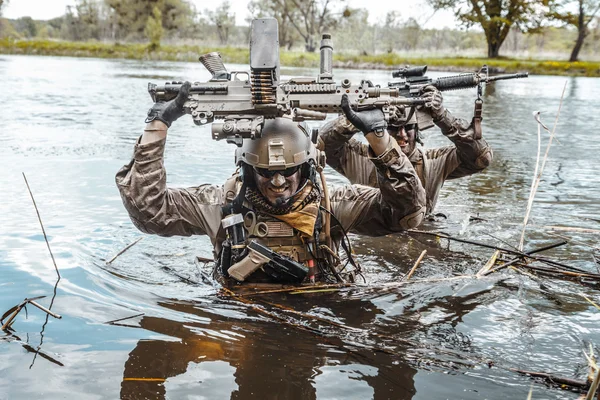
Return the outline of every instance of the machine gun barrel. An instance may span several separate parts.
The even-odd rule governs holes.
[[[486,81],[486,82],[490,82],[500,80],[507,80],[512,79],[527,78],[528,76],[528,72],[523,72],[525,73],[506,74],[502,75],[490,76]]]
[[[478,86],[481,83],[487,83],[502,80],[516,79],[529,77],[526,71],[525,73],[520,73],[492,76],[482,75],[478,73],[470,73],[438,78],[432,81],[431,84],[441,91],[456,90],[470,88]]]
[[[157,85],[149,82],[148,87],[148,91],[151,96],[153,101],[156,102],[168,101],[176,97],[182,85],[181,83],[167,83],[163,85]],[[190,94],[200,94],[200,95],[208,93],[215,94],[213,93],[227,94],[229,86],[221,84],[199,83],[194,83],[190,88]]]

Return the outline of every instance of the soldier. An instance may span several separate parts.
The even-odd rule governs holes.
[[[117,173],[116,180],[123,202],[135,226],[143,232],[165,236],[180,235],[208,235],[214,245],[217,276],[228,277],[232,267],[237,273],[239,265],[261,265],[246,276],[233,275],[238,281],[263,282],[297,282],[276,264],[249,250],[250,244],[257,243],[276,252],[284,264],[293,261],[290,269],[302,264],[308,271],[303,281],[352,281],[356,267],[343,266],[338,253],[339,248],[348,248],[346,232],[375,236],[384,235],[415,227],[421,223],[425,209],[425,191],[410,162],[397,143],[387,132],[383,112],[379,109],[357,112],[350,109],[347,97],[343,97],[342,107],[348,119],[364,133],[368,143],[369,161],[377,172],[378,188],[350,185],[329,191],[323,179],[321,158],[305,126],[284,118],[266,120],[260,139],[245,139],[235,155],[239,171],[222,186],[205,185],[183,189],[167,188],[163,157],[168,127],[184,114],[183,105],[188,96],[190,84],[186,82],[175,99],[154,105],[149,111],[145,130],[134,149],[133,159]],[[243,220],[243,231],[239,230]]]
[[[432,149],[424,149],[416,147],[417,142],[422,144],[414,115],[407,121],[406,116],[393,106],[391,111],[388,131],[396,140],[403,152],[411,161],[426,191],[426,212],[430,216],[435,207],[441,188],[446,180],[459,178],[479,172],[489,166],[493,156],[491,148],[481,136],[480,122],[475,119],[470,124],[463,119],[456,118],[444,107],[442,94],[432,85],[424,88],[422,97],[426,99],[425,110],[431,114],[434,122],[446,137],[452,141],[454,145]],[[333,168],[349,179],[351,183],[377,187],[377,181],[374,165],[368,160],[367,146],[352,137],[356,129],[343,115],[338,118],[325,124],[319,131],[327,157],[327,163]]]

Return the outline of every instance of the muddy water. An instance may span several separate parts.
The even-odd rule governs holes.
[[[108,266],[105,262],[126,245],[143,236],[131,225],[114,184],[114,172],[128,161],[151,102],[145,90],[148,81],[160,82],[169,79],[207,80],[208,74],[197,64],[61,58],[1,56],[0,69],[4,93],[3,128],[0,132],[0,312],[28,297],[47,295],[39,301],[64,317],[45,324],[45,314],[33,307],[20,314],[11,334],[0,333],[0,399],[58,398],[331,399],[484,399],[525,399],[533,383],[533,399],[577,398],[577,394],[548,387],[512,372],[511,367],[582,379],[587,372],[583,350],[600,343],[600,312],[579,294],[600,303],[600,293],[594,286],[505,272],[483,279],[436,280],[477,272],[493,251],[421,236],[352,237],[370,286],[310,295],[270,295],[255,299],[260,309],[217,295],[212,288],[188,282],[199,277],[194,255],[211,256],[211,245],[205,237],[165,238],[148,236]],[[445,184],[436,212],[443,214],[422,228],[507,247],[518,243],[536,158],[537,128],[531,112],[539,109],[546,124],[551,128],[563,88],[567,84],[556,141],[551,148],[526,235],[527,248],[538,247],[567,237],[570,243],[544,254],[572,265],[596,272],[592,254],[599,237],[592,231],[559,231],[551,226],[599,229],[600,207],[599,161],[600,79],[536,76],[523,81],[500,82],[485,94],[484,134],[494,149],[494,163],[485,173]],[[170,131],[166,155],[169,185],[222,184],[233,170],[233,147],[210,140],[208,128],[198,128],[185,118]],[[21,173],[28,175],[62,278],[59,284]],[[457,115],[470,116],[474,91],[446,93],[446,105]],[[402,287],[382,287],[403,277],[423,248],[429,251],[414,279],[425,278],[429,281]],[[387,80],[387,72],[339,71],[336,78]],[[425,134],[426,147],[446,145],[446,139],[433,130]],[[281,305],[337,323],[313,321],[282,309]],[[345,179],[328,170],[329,182],[342,185]],[[286,75],[315,74],[309,70],[283,70]]]

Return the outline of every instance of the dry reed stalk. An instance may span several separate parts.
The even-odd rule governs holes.
[[[488,271],[495,265],[497,259],[500,254],[500,250],[496,250],[488,261],[475,275],[477,279],[479,279]]]
[[[580,292],[578,294],[595,307],[600,310],[600,306],[593,301],[584,294]]]
[[[29,185],[26,177],[24,173],[22,173],[24,179],[31,198],[35,209],[37,214],[38,220],[40,224],[45,241],[53,263],[59,280],[61,278],[55,259],[51,250],[47,236],[42,222],[40,214],[33,195]]]
[[[39,309],[52,316],[57,319],[61,319],[63,317],[60,315],[55,313],[48,309],[44,307],[32,300],[31,299],[28,303],[33,305]]]
[[[531,189],[526,212],[523,223],[523,228],[518,248],[521,250],[523,249],[524,239],[527,224],[536,193],[546,164],[550,148],[554,137],[560,114],[567,85],[567,82],[565,82],[561,96],[558,110],[556,116],[552,131],[549,130],[541,121],[539,111],[534,112],[534,118],[538,124],[538,147],[540,147],[541,135],[540,126],[550,133],[550,137],[546,149],[542,163],[538,171],[538,164],[536,161],[536,169],[537,175],[534,176]],[[539,160],[539,149],[538,151],[538,162]]]
[[[142,236],[133,242],[129,244],[120,251],[108,261],[107,260],[106,264],[110,264],[118,257],[124,253],[140,241],[145,237]]]
[[[519,244],[518,249],[522,251],[523,250],[523,246],[525,231],[529,215],[531,209],[533,204],[533,200],[535,196],[535,185],[536,179],[538,172],[540,160],[541,150],[541,127],[543,124],[539,118],[540,111],[534,111],[534,119],[538,122],[537,131],[537,153],[536,160],[533,177],[531,184],[526,213],[524,218],[523,227]]]
[[[600,382],[600,370],[599,368],[596,372],[593,382],[591,384],[587,394],[585,400],[592,400],[598,388],[598,386]]]
[[[413,266],[409,272],[406,276],[402,278],[402,281],[406,282],[409,281],[412,276],[423,259],[427,252],[427,250],[423,250]]]

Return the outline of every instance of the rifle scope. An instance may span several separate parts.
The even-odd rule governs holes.
[[[409,67],[407,66],[403,68],[401,68],[396,71],[392,72],[392,78],[396,78],[417,77],[424,76],[427,70],[427,66],[425,65],[426,66]]]

